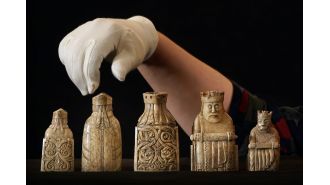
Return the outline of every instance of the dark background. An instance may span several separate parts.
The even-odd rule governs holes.
[[[51,121],[53,111],[61,107],[69,112],[69,126],[73,132],[75,141],[75,157],[80,159],[82,135],[84,123],[91,113],[91,95],[83,97],[68,77],[65,70],[58,57],[57,49],[59,43],[64,36],[81,24],[98,17],[126,18],[136,15],[143,15],[151,19],[158,30],[162,32],[195,56],[237,82],[262,98],[280,105],[287,105],[291,106],[302,105],[302,1],[258,0],[232,1],[168,1],[152,0],[148,1],[108,0],[77,1],[63,0],[50,1],[40,0],[28,0],[27,5],[27,158],[40,158],[44,133]],[[134,127],[143,111],[143,105],[142,93],[151,89],[141,75],[135,70],[128,75],[124,83],[118,81],[112,76],[110,64],[104,63],[101,68],[101,84],[96,93],[105,92],[113,97],[113,103],[114,113],[121,123],[123,143],[123,158],[132,158],[134,147]],[[189,157],[189,138],[180,130],[180,157]]]

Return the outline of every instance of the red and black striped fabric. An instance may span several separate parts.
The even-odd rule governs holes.
[[[302,129],[303,129],[302,111],[302,107],[285,107],[287,106],[279,107],[273,103],[267,102],[260,98],[254,95],[244,88],[239,85],[235,82],[233,82],[234,89],[231,106],[229,112],[233,120],[235,125],[236,133],[238,136],[237,143],[239,146],[241,155],[245,155],[247,151],[248,139],[251,130],[257,123],[257,110],[267,110],[273,112],[272,117],[272,121],[280,136],[281,152],[283,154],[295,154],[302,155],[303,145]]]

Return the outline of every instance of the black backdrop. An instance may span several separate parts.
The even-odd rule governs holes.
[[[68,77],[64,67],[58,59],[57,48],[60,41],[66,34],[84,22],[100,17],[127,18],[134,15],[144,15],[152,20],[158,30],[164,33],[181,46],[208,64],[256,94],[279,105],[287,105],[291,106],[302,105],[302,1],[293,0],[287,1],[272,0],[218,1],[179,1],[151,0],[147,1],[109,0],[76,1],[64,0],[49,1],[41,0],[28,0],[27,5],[27,130],[27,158],[40,158],[44,132],[50,123],[53,111],[61,107],[69,112],[69,126],[73,131],[75,142],[75,152],[76,158],[80,158],[81,152],[81,144],[84,122],[91,113],[91,95],[83,97]],[[134,128],[138,118],[143,112],[143,104],[142,93],[151,89],[140,74],[135,70],[128,75],[124,83],[118,81],[112,76],[110,64],[104,63],[101,68],[101,84],[96,94],[103,91],[113,96],[114,113],[121,123],[123,142],[123,157],[132,159],[134,147]],[[180,133],[180,155],[188,157],[190,140],[181,129]]]

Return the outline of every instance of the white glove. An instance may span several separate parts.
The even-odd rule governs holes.
[[[105,59],[110,59],[114,56],[111,67],[113,75],[120,81],[124,81],[127,73],[136,68],[144,61],[150,57],[156,49],[158,42],[158,33],[151,21],[144,17],[140,16],[135,16],[128,19],[97,18],[82,25],[77,28],[63,38],[59,45],[58,51],[60,59],[65,66],[68,74],[70,78],[79,89],[83,95],[91,94],[98,88],[100,81],[100,73],[99,69],[104,58]]]

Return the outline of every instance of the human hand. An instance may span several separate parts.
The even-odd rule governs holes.
[[[134,69],[153,54],[158,44],[158,33],[151,21],[144,17],[140,16],[135,16],[128,19],[97,18],[78,27],[63,38],[59,45],[58,52],[61,61],[65,66],[67,72],[70,78],[83,95],[91,94],[98,88],[100,81],[100,73],[99,69],[103,60],[103,59],[112,60],[112,64],[111,69],[114,76],[120,81],[124,81],[127,73]]]

